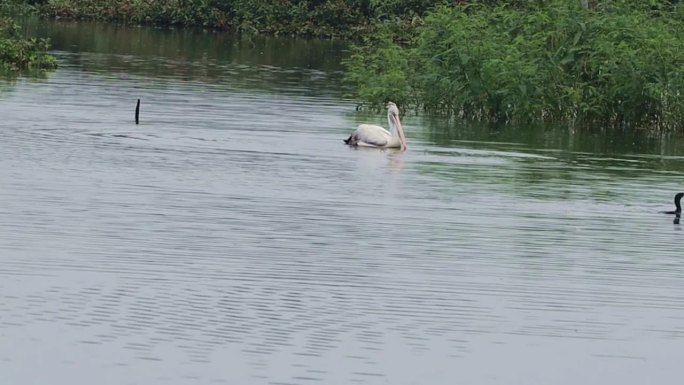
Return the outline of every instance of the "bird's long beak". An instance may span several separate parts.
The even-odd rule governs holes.
[[[396,117],[396,121],[397,131],[399,138],[401,146],[401,150],[405,152],[408,148],[403,127],[398,117]]]

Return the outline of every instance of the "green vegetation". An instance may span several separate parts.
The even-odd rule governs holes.
[[[404,108],[453,115],[473,120],[521,123],[565,122],[584,125],[648,127],[684,130],[684,6],[673,0],[512,0],[100,0],[16,0],[20,3],[34,5],[45,15],[75,19],[96,19],[131,24],[150,24],[162,26],[196,26],[253,33],[354,38],[359,42],[346,62],[348,83],[364,106],[377,107],[392,99]],[[33,41],[40,48],[45,48],[45,41]]]
[[[591,2],[591,9],[582,8],[580,1],[549,0],[520,2],[517,6],[476,4],[438,6],[413,28],[400,30],[390,25],[355,47],[347,65],[347,79],[357,92],[355,96],[367,106],[377,107],[387,100],[393,100],[405,108],[455,115],[470,119],[503,122],[566,122],[585,125],[651,127],[684,130],[684,6],[658,3],[621,0]]]
[[[320,36],[329,37],[357,37],[372,28],[373,24],[378,20],[411,19],[422,14],[437,1],[430,0],[230,0],[33,0],[44,15],[74,19],[94,19],[135,24],[150,24],[164,26],[197,26],[214,29],[228,29],[250,33],[265,33],[277,35]]]
[[[57,63],[54,57],[47,53],[49,45],[47,39],[37,39],[35,38],[27,39],[21,36],[18,25],[14,23],[12,19],[8,18],[0,18],[0,67],[13,70],[22,69],[51,69],[57,67]]]

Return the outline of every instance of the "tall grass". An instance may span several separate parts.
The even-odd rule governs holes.
[[[406,107],[460,116],[471,119],[516,122],[566,121],[580,124],[625,125],[684,129],[684,6],[659,7],[621,0],[603,1],[590,10],[583,9],[579,2],[559,0],[532,1],[515,8],[505,5],[490,6],[482,4],[440,6],[423,19],[423,23],[400,36],[387,28],[376,37],[356,46],[347,65],[347,79],[357,90],[357,97],[368,105],[378,105],[390,98]]]

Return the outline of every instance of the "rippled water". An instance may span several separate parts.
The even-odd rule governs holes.
[[[360,121],[384,123],[383,114],[360,114],[342,95],[338,63],[345,46],[331,43],[265,39],[254,42],[201,33],[125,29],[86,24],[48,24],[43,32],[53,37],[62,68],[44,78],[0,80],[0,384],[154,384],[158,383],[297,384],[676,384],[684,373],[679,361],[684,350],[684,258],[681,227],[656,211],[671,208],[672,195],[682,189],[682,139],[639,132],[589,134],[564,128],[489,128],[415,117],[404,118],[410,149],[406,153],[345,148],[341,139]],[[142,99],[140,126],[133,123],[135,99]]]

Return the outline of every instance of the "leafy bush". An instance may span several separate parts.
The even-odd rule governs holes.
[[[483,5],[440,6],[411,31],[411,37],[399,43],[390,36],[365,42],[353,49],[353,54],[347,64],[349,82],[358,90],[357,97],[370,105],[378,105],[390,98],[409,107],[470,118],[507,122],[556,121],[560,120],[589,124],[630,125],[684,128],[684,23],[681,18],[681,5],[668,9],[618,0],[602,2],[592,10],[583,9],[579,2],[553,0],[541,4],[531,1],[517,9],[506,5]]]
[[[65,0],[31,0],[37,4],[41,4],[42,13],[52,16],[67,18],[86,18],[140,24],[200,26],[218,29],[234,29],[246,32],[293,35],[358,37],[365,32],[373,30],[373,24],[376,20],[393,21],[410,20],[423,14],[432,6],[445,0],[263,0]]]
[[[70,0],[49,0],[41,9],[43,14],[64,18],[77,19],[94,19],[138,24],[145,23],[163,25],[170,25],[203,26],[215,28],[226,28],[229,24],[230,16],[225,2],[217,0]]]
[[[48,54],[49,42],[45,39],[26,39],[22,37],[19,31],[19,26],[14,23],[12,19],[8,18],[0,18],[0,66],[12,69],[40,68],[44,69],[57,68],[57,63],[55,58]]]

